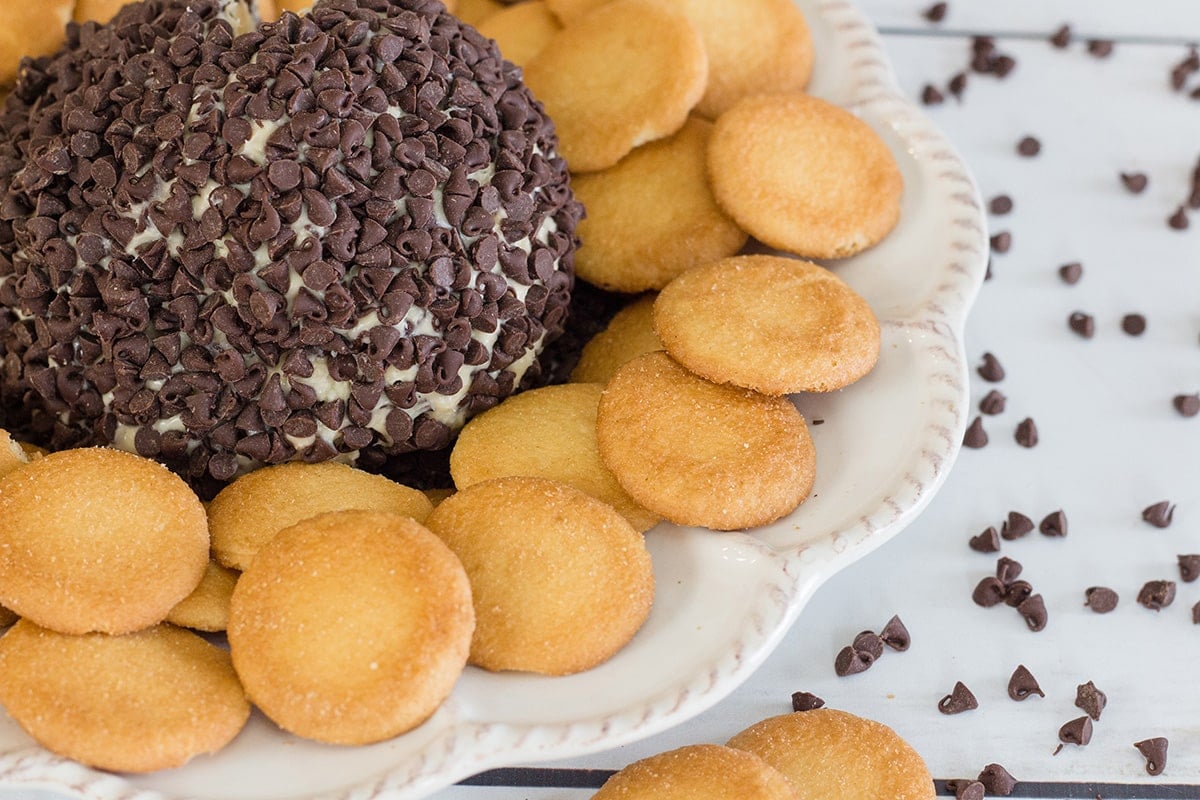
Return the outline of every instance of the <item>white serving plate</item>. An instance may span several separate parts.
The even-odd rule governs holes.
[[[89,769],[49,754],[34,744],[9,718],[0,719],[0,788],[41,787],[99,800],[324,798],[350,800],[419,798],[487,768],[582,755],[631,742],[682,723],[727,696],[763,663],[821,582],[895,535],[914,519],[941,486],[960,448],[968,406],[967,366],[962,341],[964,320],[984,275],[988,246],[982,207],[974,183],[954,148],[900,92],[876,31],[857,9],[846,0],[797,0],[810,19],[818,62],[810,92],[855,111],[883,135],[901,165],[906,187],[899,226],[881,245],[859,256],[830,266],[867,298],[882,323],[882,351],[876,370],[859,383],[835,394],[794,398],[812,426],[818,457],[817,481],[810,499],[786,519],[749,533],[718,533],[663,524],[646,535],[656,568],[657,596],[649,620],[631,643],[609,662],[583,674],[557,678],[467,670],[442,708],[417,730],[378,745],[353,748],[320,745],[284,734],[257,712],[237,739],[218,755],[198,758],[183,768],[144,776],[117,776]]]

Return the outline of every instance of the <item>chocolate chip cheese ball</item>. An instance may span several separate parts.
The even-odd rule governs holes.
[[[538,377],[542,348],[561,333],[573,283],[574,229],[583,211],[570,192],[552,124],[492,43],[448,14],[437,0],[320,0],[310,13],[256,26],[240,0],[148,0],[125,7],[107,24],[71,25],[63,51],[28,64],[0,117],[0,426],[54,449],[106,443],[161,460],[194,480],[224,481],[261,464],[336,459],[372,469],[408,453],[443,448],[465,420]]]

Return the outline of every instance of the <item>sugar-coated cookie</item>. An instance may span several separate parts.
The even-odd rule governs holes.
[[[0,604],[46,628],[68,633],[103,632],[117,634],[138,630],[162,621],[170,610],[198,586],[209,559],[209,537],[203,505],[182,479],[156,462],[122,451],[104,448],[83,448],[52,453],[0,478]]]
[[[880,326],[866,301],[830,270],[807,261],[769,255],[750,255],[728,258],[685,273],[670,283],[659,295],[653,309],[654,327],[667,352],[687,369],[717,383],[730,383],[772,395],[840,389],[860,379],[874,367],[880,350]]]
[[[755,753],[789,779],[801,800],[931,800],[936,796],[933,781],[924,761],[895,731],[883,724],[834,709],[819,709],[776,716],[752,725],[729,740],[728,746]]]
[[[596,442],[596,414],[603,386],[589,382],[548,386],[524,392],[470,420],[460,434],[451,454],[450,463],[451,475],[459,489],[494,478],[509,476],[541,477],[566,483],[614,507],[638,532],[647,530],[658,522],[658,516],[639,506],[621,487],[600,459]]]
[[[717,0],[662,0],[669,6],[686,14],[702,36],[709,59],[709,76],[706,91],[697,107],[699,114],[714,119],[743,97],[763,93],[803,92],[812,73],[814,57],[813,43],[805,17],[793,0],[739,0],[732,2]]]
[[[260,548],[280,530],[306,518],[330,511],[356,509],[394,512],[423,521],[433,506],[422,492],[338,462],[307,463],[292,462],[259,469],[240,477],[220,491],[209,505],[208,514],[214,555],[222,565],[240,570],[247,568]]]
[[[488,18],[504,9],[506,6],[496,0],[457,0],[457,8],[450,10],[461,20],[475,26],[479,25]]]
[[[238,577],[238,572],[222,566],[215,561],[210,561],[200,583],[192,593],[173,608],[167,616],[166,621],[179,626],[205,632],[214,632],[225,631],[227,624],[230,598]]]
[[[655,0],[616,0],[580,17],[557,34],[525,68],[524,77],[531,91],[545,106],[556,125],[561,151],[572,171],[585,172],[609,168],[637,146],[670,135],[679,129],[704,91],[707,74],[707,60],[700,36],[684,16],[658,5]]]
[[[747,234],[722,211],[709,190],[706,168],[707,146],[713,124],[694,116],[673,136],[641,146],[608,169],[574,177],[571,187],[588,212],[577,228],[584,245],[576,252],[576,274],[590,283],[609,290],[631,293],[661,288],[676,276],[691,268],[734,254],[747,242]]]
[[[760,758],[746,751],[713,744],[696,744],[653,755],[630,764],[610,777],[591,800],[798,800],[797,794],[784,776]]]
[[[477,26],[481,34],[496,41],[503,57],[517,65],[523,65],[536,56],[562,27],[558,20],[549,10],[544,0],[529,0],[504,9],[488,17]]]
[[[0,638],[0,704],[25,731],[48,750],[87,765],[120,772],[147,772],[181,766],[196,755],[217,752],[235,737],[247,721],[251,709],[231,665],[229,653],[193,633],[167,624],[120,636],[59,634],[22,619]]]
[[[547,4],[552,11],[564,26],[570,23],[592,10],[610,2],[612,0],[546,0]]]
[[[762,526],[790,512],[809,495],[815,476],[815,450],[804,419],[787,398],[765,396],[742,388],[712,383],[685,370],[662,351],[639,357],[619,368],[607,385],[600,402],[597,419],[597,439],[601,457],[623,487],[639,504],[678,524],[728,530]]]
[[[227,634],[235,667],[251,700],[282,728],[302,737],[333,744],[365,744],[387,739],[412,729],[429,717],[448,695],[466,663],[474,622],[470,587],[461,563],[440,539],[412,518],[390,513],[352,510],[327,513],[287,528],[268,543],[238,581],[232,596]]]
[[[729,215],[750,234],[771,247],[811,258],[843,258],[859,252],[881,241],[898,221],[904,182],[896,162],[884,141],[871,127],[850,112],[821,99],[801,94],[744,97],[717,119],[708,152],[709,177],[715,197]]]
[[[652,565],[642,537],[611,507],[568,485],[539,478],[505,477],[474,484],[441,503],[430,516],[427,524],[459,556],[470,578],[478,625],[471,646],[471,663],[492,671],[514,670],[561,676],[586,670],[610,658],[630,640],[648,616],[654,593]]]
[[[7,431],[0,429],[0,477],[29,463],[31,457],[25,446],[13,439]]]
[[[0,70],[0,86],[9,86],[16,81],[19,62],[23,56],[35,57],[54,53],[63,43],[65,36],[65,26],[71,19],[75,0],[0,0]]]
[[[606,384],[616,369],[625,363],[643,354],[663,349],[661,342],[654,331],[652,318],[655,294],[646,294],[619,310],[602,331],[591,338],[583,348],[580,358],[570,376],[571,382]]]

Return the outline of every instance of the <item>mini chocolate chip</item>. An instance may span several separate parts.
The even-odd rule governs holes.
[[[923,12],[922,16],[927,20],[934,23],[941,22],[946,16],[948,9],[948,4],[945,2],[936,2],[930,6]]]
[[[997,560],[996,569],[996,577],[1006,586],[1010,584],[1018,578],[1023,570],[1023,566],[1017,561],[1011,558],[1004,556]]]
[[[978,780],[983,784],[987,794],[998,796],[1010,796],[1018,782],[1003,766],[997,763],[992,763],[985,766],[978,776]]]
[[[1166,765],[1168,745],[1168,739],[1164,737],[1155,737],[1134,743],[1134,747],[1142,754],[1146,761],[1145,769],[1149,775],[1156,776],[1162,773]]]
[[[977,780],[975,781],[962,781],[954,788],[956,800],[984,800],[985,794],[985,789],[984,784]]]
[[[952,76],[948,84],[948,90],[951,95],[961,102],[964,93],[967,85],[967,73],[963,72],[959,72]]]
[[[1015,439],[1018,444],[1027,448],[1031,448],[1037,445],[1039,440],[1037,427],[1033,419],[1028,417],[1019,422],[1015,430]]]
[[[1005,604],[1011,607],[1019,608],[1022,603],[1033,594],[1033,587],[1027,580],[1014,580],[1005,586],[1005,593],[1004,600]]]
[[[991,236],[990,241],[990,246],[992,251],[999,254],[1005,254],[1011,249],[1012,241],[1012,236],[1010,232],[1006,231],[1002,231]]]
[[[835,672],[838,676],[843,677],[860,673],[868,669],[874,661],[868,654],[857,651],[852,646],[846,646],[839,651],[834,661]]]
[[[976,698],[968,687],[962,681],[957,681],[951,692],[940,700],[937,705],[938,711],[949,716],[978,708],[978,703]]]
[[[1165,580],[1153,580],[1145,583],[1139,591],[1137,598],[1138,603],[1149,609],[1157,611],[1172,604],[1175,598],[1176,586],[1175,581]]]
[[[970,548],[978,552],[987,553],[992,553],[1000,551],[1000,541],[998,533],[994,526],[990,526],[983,531],[975,536],[970,538],[969,543]]]
[[[982,417],[976,416],[965,432],[963,441],[963,445],[968,448],[977,449],[984,447],[988,444],[988,436],[982,425]]]
[[[883,653],[884,643],[880,636],[872,631],[861,631],[854,639],[851,646],[859,653],[869,656],[872,661],[877,660]]]
[[[1088,339],[1093,337],[1095,328],[1094,317],[1087,313],[1080,311],[1075,311],[1070,314],[1068,318],[1068,325],[1071,330],[1083,338]]]
[[[1168,217],[1167,222],[1168,226],[1175,230],[1185,230],[1189,228],[1190,222],[1187,216],[1185,206],[1180,205],[1172,215]]]
[[[1136,194],[1142,193],[1148,187],[1148,178],[1146,174],[1140,172],[1132,173],[1120,172],[1120,178],[1122,183],[1129,192]]]
[[[1023,701],[1035,693],[1044,699],[1045,695],[1037,680],[1024,664],[1020,664],[1013,672],[1008,682],[1007,691],[1010,698],[1015,701]]]
[[[1085,590],[1085,606],[1090,608],[1093,612],[1101,614],[1108,613],[1115,609],[1119,600],[1118,594],[1113,590],[1107,587],[1093,586]]]
[[[921,100],[924,105],[941,105],[944,101],[944,94],[931,84],[927,84],[922,88]]]
[[[1067,517],[1062,509],[1052,512],[1042,519],[1039,525],[1039,529],[1042,534],[1053,537],[1066,537],[1068,530]]]
[[[1075,706],[1086,712],[1088,718],[1099,721],[1102,713],[1107,703],[1107,697],[1105,693],[1097,688],[1091,680],[1077,686]]]
[[[1093,731],[1092,721],[1087,715],[1066,723],[1060,727],[1058,734],[1059,740],[1065,744],[1072,744],[1085,747],[1090,741]]]
[[[1000,580],[993,576],[989,576],[980,580],[973,591],[972,596],[973,601],[978,605],[985,608],[998,605],[1003,602],[1005,593],[1005,586]]]
[[[1037,632],[1044,629],[1048,621],[1048,615],[1042,595],[1036,593],[1030,595],[1021,602],[1016,608],[1018,612],[1025,620],[1030,630]]]
[[[879,635],[884,644],[894,650],[901,652],[906,651],[911,643],[911,638],[908,630],[898,615],[894,615],[885,625]]]
[[[1078,282],[1082,276],[1083,269],[1081,263],[1077,262],[1070,262],[1059,267],[1058,272],[1060,279],[1065,283],[1072,285]]]
[[[1040,154],[1041,148],[1041,143],[1037,138],[1027,135],[1019,140],[1017,147],[1018,154],[1024,157],[1034,157]]]
[[[1061,49],[1068,47],[1071,42],[1071,27],[1065,23],[1052,34],[1049,40],[1054,47]]]
[[[817,695],[804,691],[798,691],[791,694],[792,708],[793,712],[801,712],[813,710],[824,707],[825,701]]]
[[[1012,199],[1008,195],[1002,194],[992,198],[989,203],[989,212],[994,215],[1004,215],[1010,213],[1014,206]]]
[[[1173,517],[1175,506],[1167,500],[1163,500],[1155,503],[1142,510],[1142,519],[1151,525],[1158,528],[1166,528],[1171,524]]]
[[[1193,417],[1200,413],[1200,394],[1181,394],[1175,396],[1172,401],[1175,408],[1180,415],[1186,417]]]
[[[1113,52],[1114,44],[1113,40],[1103,39],[1089,39],[1087,42],[1087,50],[1089,54],[1099,58],[1106,58]]]
[[[1137,313],[1131,313],[1123,316],[1121,323],[1122,330],[1129,335],[1134,336],[1140,336],[1146,331],[1146,319],[1144,315]]]
[[[1014,540],[1022,537],[1033,531],[1035,526],[1032,520],[1027,516],[1020,512],[1014,511],[1010,511],[1001,527],[1000,534],[1003,539],[1010,540]]]
[[[996,415],[1001,413],[1005,410],[1006,400],[1006,396],[997,390],[993,389],[986,394],[981,400],[979,404],[979,408],[982,413],[988,415]]]
[[[1181,576],[1182,581],[1188,583],[1196,581],[1200,576],[1200,554],[1184,554],[1176,556]]]
[[[985,380],[989,382],[998,382],[1004,379],[1005,372],[1001,364],[994,354],[987,352],[982,355],[982,362],[977,369],[979,375]]]

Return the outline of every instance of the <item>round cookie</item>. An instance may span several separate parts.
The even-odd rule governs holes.
[[[178,767],[197,755],[217,752],[236,736],[247,720],[251,709],[231,664],[229,653],[193,633],[165,624],[123,636],[59,634],[22,619],[0,639],[0,703],[24,730],[48,750],[87,765],[113,771],[139,773]]]
[[[752,725],[729,740],[728,745],[757,755],[789,779],[801,800],[932,800],[935,796],[933,780],[922,758],[892,729],[880,723],[835,709],[822,708],[773,717]]]
[[[232,596],[227,634],[235,667],[251,700],[282,728],[302,737],[333,744],[367,744],[397,736],[426,720],[449,694],[465,664],[474,625],[470,587],[461,563],[439,539],[411,518],[381,512],[340,511],[306,520],[285,530],[267,544],[238,581]]]
[[[51,54],[63,44],[65,26],[70,21],[75,0],[0,0],[0,19],[3,23],[0,27],[0,86],[8,87],[17,80],[19,63],[24,56],[36,57]]]
[[[200,583],[192,593],[172,609],[165,620],[178,626],[206,632],[217,632],[226,630],[228,620],[229,602],[238,577],[238,572],[222,566],[214,561],[210,561]]]
[[[730,383],[771,395],[834,391],[857,381],[874,367],[880,350],[880,326],[866,301],[831,271],[814,263],[770,255],[750,255],[729,258],[691,271],[676,278],[659,295],[652,310],[655,330],[667,352],[688,370],[717,383]]]
[[[804,419],[787,398],[765,396],[736,387],[711,383],[685,370],[662,351],[635,358],[617,370],[604,391],[597,414],[597,440],[602,459],[626,491],[641,505],[676,523],[727,531],[768,524],[793,510],[809,495],[815,476],[815,450]]]
[[[705,155],[713,124],[693,116],[674,136],[641,146],[613,166],[603,171],[576,176],[572,182],[573,190],[588,212],[577,228],[584,244],[576,253],[576,275],[590,283],[609,290],[630,293],[661,288],[685,270],[737,253],[747,241],[747,234],[720,209],[708,186]]]
[[[337,462],[311,464],[296,462],[259,469],[241,477],[220,491],[207,508],[214,557],[224,566],[245,571],[258,551],[281,530],[302,520],[325,512],[352,509],[393,512],[423,522],[433,506],[423,492]]]
[[[517,65],[524,65],[538,54],[562,27],[555,16],[548,9],[545,0],[528,0],[491,15],[477,26],[481,34],[496,41],[503,57]]]
[[[663,0],[667,5],[685,14],[697,29],[704,41],[709,60],[709,76],[706,90],[696,109],[699,113],[711,119],[716,118],[743,97],[754,94],[802,92],[807,85],[813,69],[814,49],[808,25],[802,12],[793,0],[738,0],[734,2],[714,2],[710,0]]]
[[[603,386],[589,382],[544,387],[525,392],[476,417],[464,427],[451,453],[450,470],[456,486],[460,489],[494,478],[513,476],[539,477],[563,482],[614,507],[639,533],[653,527],[659,518],[633,501],[601,461],[596,445],[596,414]]]
[[[621,365],[643,354],[663,349],[662,344],[654,330],[652,316],[656,295],[647,294],[624,307],[615,314],[605,329],[591,338],[583,348],[580,358],[570,376],[570,381],[585,383],[589,382],[605,384]]]
[[[642,537],[611,507],[570,486],[541,478],[505,477],[474,484],[442,502],[429,517],[428,525],[459,556],[470,578],[478,625],[471,644],[470,663],[492,671],[515,670],[554,675],[576,674],[608,659],[630,640],[648,616],[654,593],[652,565]]]
[[[495,0],[458,0],[456,9],[451,9],[452,13],[466,23],[477,26],[488,18],[504,9],[505,5]]]
[[[567,25],[592,10],[610,2],[612,0],[546,0],[548,6],[563,25]]]
[[[41,626],[66,633],[128,633],[162,622],[170,610],[198,586],[209,559],[209,536],[203,505],[182,479],[156,462],[122,451],[103,448],[86,448],[52,453],[0,478],[0,603]]]
[[[798,800],[795,791],[784,776],[757,756],[745,751],[713,744],[700,744],[682,747],[645,758],[628,765],[610,777],[591,800]]]
[[[755,238],[772,247],[809,258],[841,258],[851,256],[881,241],[898,221],[904,182],[895,160],[882,138],[860,119],[840,107],[811,96],[774,94],[745,97],[717,119],[708,152],[709,176],[714,196],[725,211]]]
[[[637,146],[671,134],[680,129],[703,92],[707,74],[707,61],[700,36],[682,15],[661,7],[653,0],[617,0],[579,18],[552,39],[523,71],[526,83],[556,123],[561,151],[573,173],[609,168]]]

